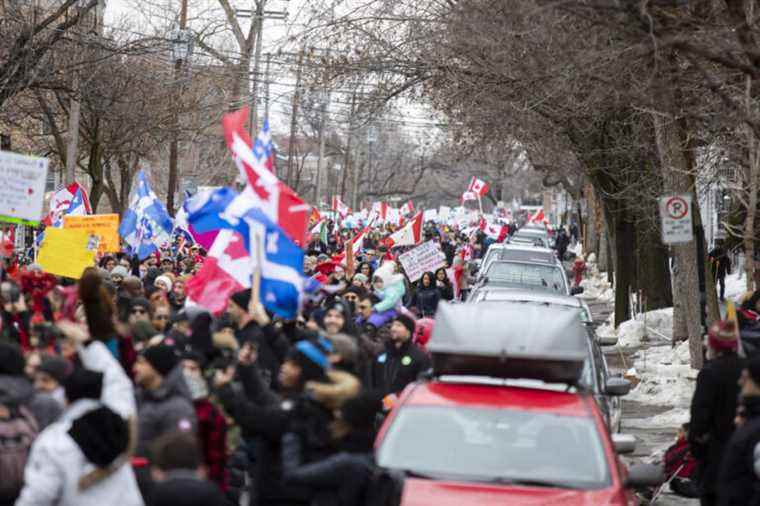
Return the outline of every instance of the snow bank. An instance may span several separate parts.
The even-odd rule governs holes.
[[[740,266],[736,266],[734,272],[726,277],[725,281],[726,285],[725,295],[726,299],[732,300],[738,302],[742,295],[743,295],[747,292],[746,285],[746,274]]]
[[[601,300],[607,302],[614,300],[614,291],[611,286],[606,277],[606,273],[600,273],[593,268],[588,275],[582,280],[580,286],[584,288],[584,292],[579,296],[586,300]]]
[[[673,349],[669,345],[655,346],[640,350],[636,353],[633,366],[636,371],[636,376],[639,382],[624,399],[643,403],[671,408],[671,410],[648,420],[654,426],[671,426],[672,422],[683,415],[684,410],[688,411],[694,389],[697,372],[689,366],[689,349],[688,342],[682,342]]]
[[[665,308],[647,312],[637,316],[636,319],[624,321],[616,331],[613,326],[614,317],[612,315],[608,321],[597,328],[597,334],[601,336],[618,336],[618,346],[625,348],[632,348],[641,346],[643,342],[650,342],[659,343],[672,341],[673,308]]]

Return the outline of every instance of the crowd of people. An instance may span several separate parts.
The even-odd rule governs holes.
[[[383,245],[380,232],[369,234],[356,258],[343,255],[350,233],[337,234],[324,243],[315,236],[306,249],[304,275],[319,282],[319,289],[308,294],[296,319],[285,321],[266,311],[254,289],[233,293],[223,314],[212,314],[186,301],[185,285],[204,262],[204,250],[195,246],[165,248],[142,260],[124,253],[103,256],[77,280],[53,277],[32,263],[6,261],[0,285],[0,505],[235,505],[360,505],[384,496],[372,488],[380,481],[372,460],[375,432],[396,395],[432,366],[426,347],[438,303],[462,297],[467,288],[466,260],[487,249],[490,240],[479,232],[468,238],[449,228],[427,224],[424,239],[438,242],[447,264],[411,284],[396,258],[398,252]]]

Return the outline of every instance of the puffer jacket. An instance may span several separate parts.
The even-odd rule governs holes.
[[[134,418],[136,411],[132,384],[122,369],[103,343],[96,341],[77,351],[84,367],[103,373],[103,386],[100,402],[93,399],[81,399],[71,404],[64,412],[60,419],[43,431],[33,443],[24,476],[25,484],[16,506],[101,506],[114,503],[116,497],[118,504],[126,506],[142,506],[143,502],[133,471],[126,458],[119,458],[107,469],[99,469],[88,460],[69,432],[73,422],[82,416],[104,405],[127,420]]]
[[[177,366],[165,377],[160,387],[154,390],[139,389],[136,396],[138,413],[138,438],[137,455],[146,456],[149,444],[158,437],[166,433],[178,430],[185,431],[191,430],[195,431],[197,426],[195,410],[191,400],[191,396],[183,377],[181,366]]]
[[[378,277],[383,280],[383,290],[377,291],[377,295],[383,299],[372,307],[376,313],[382,313],[390,309],[395,308],[405,295],[406,291],[404,280],[404,276],[395,272],[396,266],[395,262],[387,261],[376,270],[372,277]]]
[[[426,287],[422,286],[422,279],[420,279],[418,288],[413,299],[413,307],[416,307],[419,317],[430,317],[434,316],[439,302],[441,298],[441,294],[437,286],[433,285]],[[430,276],[430,279],[435,279],[432,273],[425,273]]]

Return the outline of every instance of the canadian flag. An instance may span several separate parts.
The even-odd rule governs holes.
[[[414,213],[414,206],[412,201],[408,200],[400,209],[400,211],[403,216],[407,216],[413,213]]]
[[[370,230],[370,226],[368,226],[363,229],[361,233],[352,239],[352,251],[355,258],[358,253],[363,249],[364,241]],[[333,256],[333,260],[338,263],[342,263],[345,258],[345,251]]]
[[[227,145],[238,168],[247,183],[240,200],[241,205],[252,205],[261,209],[269,218],[280,226],[288,237],[298,244],[305,245],[308,229],[308,220],[311,209],[292,189],[280,181],[273,173],[273,162],[274,150],[267,120],[253,145],[244,125],[248,115],[248,107],[225,115],[222,120]]]
[[[503,225],[488,223],[485,219],[481,219],[480,226],[480,230],[487,236],[497,242],[503,242],[506,238],[510,229],[507,225]]]
[[[545,215],[543,209],[541,208],[528,220],[531,222],[537,223],[544,222],[545,222]]]
[[[230,229],[222,229],[219,233],[203,263],[201,270],[187,282],[186,291],[189,299],[215,314],[221,313],[225,308],[229,297],[235,292],[251,286],[251,258],[245,246],[243,237],[237,232]]]
[[[408,246],[417,244],[421,242],[422,236],[423,213],[420,211],[402,228],[392,234],[386,239],[386,243],[391,247]]]
[[[70,211],[70,208],[78,193],[81,195],[82,205],[84,212],[80,214],[91,214],[92,210],[86,190],[78,182],[74,182],[65,187],[60,189],[53,194],[50,201],[49,212],[42,222],[47,226],[59,226],[62,222],[62,216]]]
[[[473,192],[469,191],[466,191],[462,194],[461,199],[461,203],[464,204],[464,202],[472,200],[477,200],[477,194]]]
[[[344,219],[351,213],[351,209],[341,200],[340,196],[332,196],[331,208],[332,210],[338,212],[339,215]]]
[[[468,186],[467,191],[475,194],[480,197],[482,197],[486,195],[489,189],[489,184],[473,176]]]
[[[385,202],[375,202],[372,207],[372,213],[381,223],[385,223],[387,219],[388,213],[388,204]]]

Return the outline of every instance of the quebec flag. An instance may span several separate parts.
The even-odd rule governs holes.
[[[303,250],[274,222],[261,209],[253,207],[244,194],[239,195],[231,189],[223,188],[194,198],[188,208],[188,222],[194,234],[216,234],[200,271],[188,281],[186,288],[188,296],[192,301],[216,314],[224,310],[228,297],[237,291],[251,288],[254,268],[259,265],[261,274],[260,293],[261,301],[265,308],[284,319],[292,319],[297,315],[303,290]]]
[[[141,261],[148,256],[160,246],[171,243],[171,235],[173,227],[172,220],[164,206],[151,189],[143,171],[139,171],[138,176],[137,187],[131,199],[129,208],[124,213],[119,230],[120,235],[127,244],[132,252],[137,254]]]

